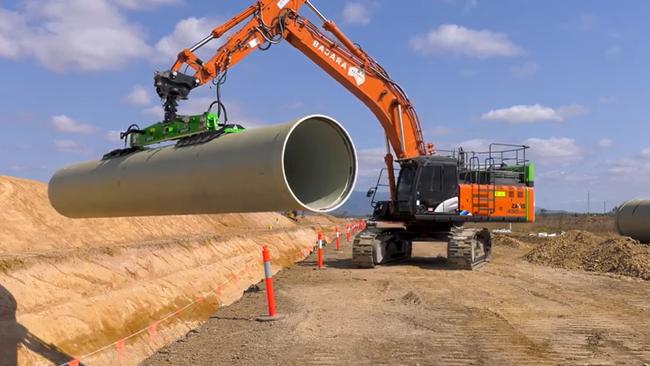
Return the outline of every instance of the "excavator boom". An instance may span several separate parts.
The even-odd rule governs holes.
[[[420,212],[437,213],[439,203],[451,197],[459,203],[458,212],[467,211],[475,215],[470,221],[510,220],[529,220],[532,216],[532,180],[527,178],[533,166],[525,158],[526,147],[507,148],[501,152],[491,151],[485,156],[460,152],[449,158],[436,157],[433,145],[424,144],[418,115],[404,90],[391,78],[384,68],[358,45],[354,43],[331,21],[308,0],[260,0],[223,24],[213,29],[210,34],[193,46],[180,52],[171,69],[157,74],[155,83],[158,94],[165,102],[166,117],[174,118],[178,100],[186,99],[193,88],[214,81],[218,86],[228,71],[256,50],[265,50],[284,40],[298,50],[365,104],[373,113],[384,130],[387,146],[385,160],[391,200],[387,207],[394,220],[399,212],[406,213],[400,217],[415,217]],[[200,59],[195,52],[213,40],[225,36],[222,44],[208,61]],[[306,8],[311,9],[324,25],[319,28],[298,12]],[[400,165],[400,177],[404,176],[404,186],[400,182],[398,191],[394,169],[393,152]],[[506,193],[504,189],[497,189],[497,181],[515,185]],[[448,219],[469,221],[468,217],[453,217]],[[427,216],[436,220],[446,219],[439,215]],[[497,204],[497,200],[504,197],[509,201]],[[503,157],[510,153],[515,155],[510,160]],[[522,191],[522,185],[530,188]],[[188,74],[181,71],[194,70]]]
[[[167,84],[173,84],[178,77],[188,81],[186,75],[180,75],[183,68],[188,67],[194,70],[193,81],[195,87],[202,85],[215,79],[242,60],[253,51],[265,48],[284,39],[304,54],[368,106],[375,115],[386,132],[386,136],[398,159],[410,158],[427,154],[418,118],[412,104],[402,89],[392,80],[384,69],[358,46],[348,39],[333,21],[329,20],[308,1],[300,0],[261,0],[222,25],[218,26],[205,38],[192,47],[181,52],[166,79]],[[243,23],[242,27],[230,34],[225,42],[209,60],[200,60],[194,52],[212,40],[221,37],[236,26]],[[313,10],[324,22],[323,28],[336,37],[335,42],[307,19],[299,15],[298,10],[304,5]],[[157,88],[162,99],[167,99],[177,97],[157,83]],[[188,97],[189,89],[181,93],[182,100]]]
[[[155,85],[158,94],[164,102],[165,120],[142,130],[135,125],[126,132],[133,134],[131,148],[111,153],[109,157],[132,153],[134,149],[166,139],[179,141],[176,146],[200,144],[227,133],[239,133],[245,130],[240,125],[229,125],[225,106],[221,103],[220,88],[229,70],[256,50],[266,50],[284,40],[298,50],[365,104],[374,113],[386,136],[385,162],[391,201],[374,201],[376,187],[368,192],[373,198],[374,218],[353,243],[353,263],[359,267],[373,267],[377,264],[408,258],[414,241],[447,241],[447,260],[452,264],[470,269],[489,261],[491,250],[490,230],[462,227],[467,222],[533,222],[535,215],[534,166],[527,156],[528,145],[491,144],[488,152],[468,152],[460,148],[447,156],[436,153],[432,145],[424,143],[418,115],[404,90],[392,79],[382,66],[349,38],[308,0],[259,0],[235,17],[215,28],[203,39],[193,46],[180,52],[171,69],[155,74]],[[217,99],[203,116],[180,116],[176,114],[179,101],[187,99],[192,90],[209,82],[216,84]],[[208,60],[201,60],[195,52],[218,38],[224,38],[222,44]],[[307,7],[324,23],[319,28],[298,12]],[[393,155],[400,168],[399,179],[396,183]],[[217,112],[211,112],[216,104]]]
[[[433,145],[425,145],[417,113],[405,92],[372,57],[346,37],[333,21],[329,20],[308,0],[260,0],[255,4],[249,7],[225,23],[215,28],[201,41],[180,53],[170,70],[156,75],[155,86],[159,95],[165,102],[166,119],[174,118],[178,101],[186,99],[192,89],[219,78],[252,52],[260,49],[265,50],[284,39],[301,52],[363,102],[373,113],[384,130],[387,143],[386,161],[391,197],[396,198],[396,187],[391,147],[398,160],[433,154]],[[194,53],[202,47],[228,33],[224,42],[209,60],[202,60]],[[329,36],[298,12],[304,6],[312,10],[323,22],[323,29],[334,37]],[[187,68],[192,69],[194,74],[186,74],[180,71]]]

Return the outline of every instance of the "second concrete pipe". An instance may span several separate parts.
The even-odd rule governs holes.
[[[615,225],[618,232],[622,235],[631,237],[644,243],[650,243],[650,200],[637,199],[626,202],[618,208],[616,214]]]
[[[341,206],[351,194],[357,175],[357,157],[352,141],[342,126],[332,118],[321,115],[312,115],[285,124],[251,129],[239,134],[226,135],[206,143],[184,147],[171,146],[142,151],[118,158],[74,164],[57,171],[51,179],[48,190],[50,201],[57,212],[72,218],[198,214],[273,211],[295,209],[319,212],[329,212]]]

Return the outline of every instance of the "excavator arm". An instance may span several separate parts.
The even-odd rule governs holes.
[[[396,194],[393,160],[388,144],[399,160],[433,154],[433,146],[424,144],[420,125],[416,111],[406,94],[381,66],[357,45],[348,39],[333,21],[329,20],[307,0],[260,0],[230,20],[216,28],[205,38],[192,47],[181,52],[170,70],[156,75],[155,85],[158,93],[165,102],[166,119],[175,116],[177,101],[186,99],[192,89],[218,79],[225,73],[252,52],[260,49],[265,50],[284,39],[301,52],[363,102],[374,113],[384,130],[387,143],[387,153],[385,159],[388,171],[391,196],[394,202]],[[213,40],[227,35],[224,42],[207,62],[200,59],[195,52]],[[299,15],[298,11],[304,5],[313,10],[323,22],[323,28],[334,36],[334,41],[307,19]],[[180,70],[191,69],[195,72],[189,75]],[[233,30],[240,24],[240,29]]]

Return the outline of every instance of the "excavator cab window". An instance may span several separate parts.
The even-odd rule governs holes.
[[[424,162],[420,167],[420,173],[418,177],[417,192],[417,198],[420,210],[425,211],[435,210],[438,205],[448,199],[456,195],[458,184],[458,170],[456,161],[438,160]]]
[[[397,200],[397,212],[411,212],[411,202],[413,195],[413,191],[417,170],[415,166],[403,166],[400,171],[398,183]]]
[[[403,172],[400,176],[398,192],[398,212],[414,214],[418,212],[433,212],[439,204],[457,195],[459,181],[458,170],[458,161],[452,158],[436,157],[426,157],[413,160],[413,164],[406,167],[402,166]]]

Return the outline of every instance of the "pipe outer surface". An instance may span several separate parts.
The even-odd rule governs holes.
[[[146,150],[120,157],[76,164],[62,168],[53,175],[48,186],[48,193],[51,204],[62,215],[73,218],[114,217],[278,211],[283,210],[306,210],[316,212],[329,212],[341,206],[352,192],[358,172],[356,151],[349,135],[337,121],[324,115],[311,115],[288,123],[246,130],[241,133],[224,135],[206,143],[182,147],[168,146]]]
[[[619,234],[630,237],[644,243],[650,243],[650,199],[634,199],[626,202],[617,210],[615,224]]]

